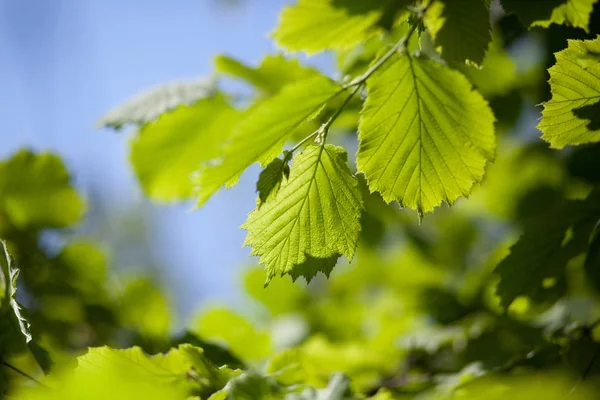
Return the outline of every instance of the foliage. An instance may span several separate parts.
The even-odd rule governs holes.
[[[203,311],[181,332],[174,332],[169,300],[148,278],[137,276],[116,287],[105,253],[88,240],[70,237],[68,230],[80,221],[86,208],[58,155],[22,150],[0,164],[1,295],[0,376],[3,392],[15,399],[111,398],[170,399],[386,399],[507,398],[592,399],[600,388],[600,124],[600,3],[594,0],[551,0],[547,1],[487,0],[299,0],[283,9],[272,37],[283,50],[310,54],[332,51],[340,74],[331,78],[290,55],[269,54],[255,67],[224,54],[214,58],[215,78],[154,88],[108,113],[99,123],[117,129],[129,124],[136,130],[130,143],[130,161],[144,193],[155,202],[193,200],[201,207],[222,187],[231,187],[252,164],[260,163],[256,204],[244,225],[246,242],[262,267],[248,269],[242,281],[251,300],[244,311],[218,307]],[[245,83],[252,90],[242,98],[227,90],[229,78]],[[50,246],[44,237],[49,232],[60,238],[60,246]]]

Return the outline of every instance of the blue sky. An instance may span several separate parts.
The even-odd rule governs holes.
[[[237,6],[227,6],[234,1],[211,0],[0,0],[0,75],[2,122],[0,156],[5,157],[24,146],[40,151],[47,150],[56,152],[63,157],[77,185],[90,201],[90,213],[101,228],[84,224],[78,231],[85,233],[101,231],[102,244],[117,264],[147,267],[154,262],[162,266],[165,282],[171,289],[177,307],[185,318],[200,305],[215,301],[233,303],[239,300],[240,268],[249,263],[248,250],[241,248],[245,234],[239,227],[254,204],[254,180],[259,169],[253,168],[234,189],[217,194],[202,210],[189,212],[191,204],[164,206],[151,204],[144,199],[127,160],[127,134],[97,129],[94,123],[102,114],[141,90],[156,84],[210,74],[212,57],[220,53],[231,54],[246,62],[257,63],[265,53],[276,51],[267,34],[275,25],[278,12],[285,0],[237,0]],[[119,238],[132,229],[142,230],[142,246],[132,256],[127,249],[119,249]],[[138,225],[126,218],[132,208],[143,211],[146,216]],[[121,216],[107,210],[121,210]]]

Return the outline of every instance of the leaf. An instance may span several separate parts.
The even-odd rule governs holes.
[[[543,215],[530,222],[516,244],[511,247],[510,254],[500,262],[495,271],[500,277],[500,281],[496,289],[496,293],[500,298],[502,307],[508,307],[518,296],[527,296],[535,301],[543,301],[561,294],[564,289],[564,274],[567,263],[573,258],[586,250],[590,234],[596,221],[600,215],[600,207],[598,206],[597,195],[592,194],[585,200],[570,200],[558,209]]]
[[[594,3],[598,0],[529,0],[525,1],[519,0],[502,0],[502,5],[507,12],[516,14],[524,25],[532,27],[537,26],[547,28],[552,24],[566,25],[582,29],[588,32],[588,26]]]
[[[319,270],[328,275],[332,266],[330,262],[341,254],[352,260],[357,243],[360,227],[360,219],[363,206],[357,180],[351,173],[347,165],[347,154],[342,148],[331,145],[311,145],[295,158],[291,170],[289,179],[282,183],[279,193],[271,200],[249,214],[248,219],[242,227],[248,231],[245,245],[252,246],[252,254],[260,257],[260,262],[266,267],[268,283],[275,275],[289,274],[295,279],[300,274],[310,281]],[[325,264],[312,259],[326,259]]]
[[[495,141],[494,136],[494,115],[481,95],[472,89],[470,84],[463,75],[429,59],[415,58],[407,55],[394,57],[367,81],[368,95],[361,113],[357,162],[358,171],[364,173],[371,191],[379,191],[386,202],[398,201],[401,206],[416,209],[421,215],[432,210],[443,201],[452,204],[460,196],[468,196],[473,185],[483,179],[486,163],[494,158]]]
[[[163,114],[155,121],[148,123],[141,128],[139,134],[132,140],[130,158],[137,176],[147,196],[159,201],[169,201],[185,199],[193,194],[192,173],[198,170],[202,163],[220,156],[222,148],[232,133],[240,113],[232,108],[222,96],[208,99],[203,99],[192,105],[182,105],[173,111]]]
[[[279,23],[272,35],[279,45],[290,51],[304,51],[308,54],[312,54],[327,50],[345,50],[360,42],[364,41],[380,31],[378,25],[385,16],[393,15],[400,9],[411,2],[403,0],[383,0],[366,2],[361,0],[298,0],[296,4],[285,7],[281,13]]]
[[[483,0],[466,0],[460,1],[447,0],[434,2],[427,11],[424,21],[425,25],[433,36],[435,44],[441,48],[441,56],[450,63],[462,64],[468,60],[478,65],[482,64],[487,49],[491,39],[490,12]]]
[[[0,163],[0,213],[4,214],[13,225],[20,229],[31,228],[60,228],[68,226],[80,220],[84,212],[84,204],[70,184],[70,179],[68,173],[59,157],[48,153],[35,154],[26,150],[21,150],[10,159]]]
[[[172,110],[181,105],[191,105],[202,99],[214,96],[216,92],[216,81],[212,78],[202,78],[193,80],[181,82],[174,82],[154,87],[138,94],[124,103],[110,111],[98,121],[97,126],[110,127],[117,130],[128,124],[141,126],[158,118],[161,114]]]
[[[198,206],[202,205],[222,186],[230,187],[236,184],[241,174],[253,163],[258,162],[263,166],[267,165],[281,153],[284,144],[292,134],[298,128],[325,103],[340,93],[340,87],[326,77],[320,75],[313,78],[295,83],[287,86],[276,95],[259,102],[247,112],[234,131],[230,144],[225,148],[223,156],[215,165],[204,165],[195,181],[199,186],[199,197]]]
[[[249,322],[241,316],[229,310],[217,308],[203,313],[197,320],[192,330],[204,339],[213,341],[224,344],[237,356],[246,361],[255,361],[265,359],[271,352],[271,340],[267,333],[256,328]]]
[[[320,389],[309,388],[297,394],[288,394],[285,398],[285,400],[349,400],[358,398],[352,394],[348,377],[343,374],[337,373],[332,375],[328,384],[327,387]]]
[[[245,81],[253,86],[265,95],[272,95],[278,92],[286,85],[298,81],[316,76],[320,74],[317,70],[301,65],[298,59],[294,58],[287,58],[280,54],[265,56],[260,65],[255,68],[246,65],[237,60],[225,55],[220,55],[216,57],[214,61],[217,71],[227,74]]]
[[[3,319],[7,317],[18,330],[22,336],[17,342],[21,341],[27,344],[33,339],[30,331],[30,324],[23,316],[21,312],[21,307],[17,302],[16,298],[17,286],[17,281],[19,274],[19,269],[14,266],[12,258],[9,253],[5,241],[0,241],[1,252],[0,257],[0,263],[2,270],[3,295],[0,304],[0,313]],[[2,332],[3,337],[7,332]],[[8,312],[8,317],[5,316]]]
[[[591,106],[600,101],[600,60],[590,63],[587,57],[591,55],[600,55],[600,38],[586,41],[569,40],[568,48],[555,54],[557,63],[549,69],[552,97],[550,101],[545,103],[538,129],[543,132],[542,138],[550,143],[551,147],[560,149],[567,145],[576,145],[600,141],[600,130],[596,123],[591,123],[582,107]]]
[[[167,338],[169,334],[171,319],[171,308],[167,300],[161,290],[148,279],[138,278],[129,282],[123,287],[119,297],[119,305],[118,312],[121,324],[125,327],[132,329],[139,333],[143,336],[155,340],[159,340]]]
[[[303,303],[309,299],[309,294],[296,283],[281,279],[273,281],[267,287],[263,287],[265,279],[265,271],[261,268],[257,267],[249,270],[244,274],[244,286],[247,294],[262,304],[275,316],[294,312],[301,308]]]
[[[259,195],[258,204],[259,206],[267,201],[271,196],[275,196],[280,189],[283,179],[289,178],[289,167],[286,161],[279,158],[276,158],[260,173],[256,189]]]
[[[171,350],[165,354],[161,353],[151,356],[143,352],[142,348],[134,347],[122,350],[113,349],[106,347],[90,348],[88,353],[78,358],[78,367],[75,373],[90,372],[95,373],[105,370],[119,371],[131,377],[149,382],[156,382],[178,389],[183,389],[193,394],[204,394],[211,393],[222,388],[235,373],[227,368],[216,368],[204,357],[202,349],[185,344]]]

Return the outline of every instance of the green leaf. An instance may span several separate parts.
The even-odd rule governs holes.
[[[421,215],[432,210],[443,201],[452,204],[459,196],[468,196],[474,183],[482,180],[487,162],[493,160],[495,147],[494,128],[494,116],[487,103],[478,92],[472,90],[470,83],[463,75],[429,59],[414,58],[406,54],[402,56],[395,56],[367,81],[368,95],[361,113],[357,165],[359,172],[364,173],[371,191],[379,191],[386,202],[398,201],[401,206],[416,209]]]
[[[435,1],[427,11],[424,21],[425,25],[433,36],[435,44],[441,48],[441,54],[444,59],[451,63],[461,64],[468,60],[478,65],[482,64],[487,49],[491,39],[490,12],[483,0],[465,0],[461,1],[451,0]]]
[[[265,95],[273,95],[286,85],[294,82],[313,77],[320,74],[317,70],[301,65],[298,59],[292,58],[287,58],[280,54],[276,55],[267,55],[256,68],[248,66],[235,59],[225,55],[219,55],[214,60],[216,71],[227,74],[245,81],[253,86]]]
[[[216,89],[216,81],[212,78],[203,78],[182,82],[175,82],[154,87],[138,94],[123,104],[110,111],[97,122],[98,126],[110,127],[116,129],[121,129],[124,125],[131,124],[140,126],[156,119],[160,114],[174,109],[181,105],[191,105],[202,99],[215,95]]]
[[[199,186],[199,206],[203,205],[215,192],[224,185],[230,187],[236,184],[241,174],[253,163],[258,162],[263,166],[267,165],[281,153],[284,144],[290,137],[309,117],[322,108],[323,104],[334,98],[340,91],[340,87],[326,77],[320,75],[313,78],[295,83],[287,86],[276,95],[258,102],[246,112],[245,116],[235,129],[230,144],[225,148],[223,157],[218,163],[211,165],[205,165],[201,170],[196,180]]]
[[[392,1],[375,1],[367,2],[360,0],[298,0],[296,4],[285,7],[281,13],[278,26],[272,35],[279,45],[290,51],[304,51],[309,54],[313,54],[326,50],[345,50],[360,42],[364,41],[378,32],[378,24],[388,8]],[[407,1],[400,1],[401,5],[408,3]]]
[[[318,270],[329,274],[332,261],[341,254],[352,260],[360,231],[360,219],[363,206],[357,180],[351,173],[347,165],[347,155],[344,149],[331,145],[311,145],[294,159],[289,179],[282,183],[279,193],[271,200],[252,212],[243,226],[248,232],[245,245],[252,246],[252,254],[260,256],[260,262],[265,265],[267,273],[267,283],[275,275],[289,274],[295,279],[302,274],[309,282]],[[325,264],[312,258],[326,260]]]
[[[288,179],[290,170],[287,162],[279,158],[276,158],[260,173],[256,189],[259,195],[258,201],[259,205],[266,202],[271,196],[275,196],[280,189],[283,179]]]
[[[143,336],[148,338],[158,340],[167,338],[169,333],[171,320],[171,308],[166,298],[159,288],[147,279],[141,278],[137,278],[127,283],[120,293],[119,300],[119,316],[123,326],[133,329],[138,332]]]
[[[275,316],[288,313],[292,313],[298,310],[309,297],[308,293],[299,285],[288,280],[281,279],[272,281],[267,287],[264,287],[265,273],[262,268],[258,267],[247,271],[244,276],[244,285],[245,289],[248,294],[266,307]]]
[[[567,202],[559,208],[537,218],[529,223],[520,239],[511,247],[510,254],[499,263],[495,271],[500,276],[500,281],[496,289],[496,293],[500,298],[502,307],[508,307],[518,296],[526,296],[535,301],[542,301],[556,298],[564,289],[564,275],[567,264],[570,260],[586,250],[591,232],[596,221],[600,215],[600,208],[597,195],[592,194],[585,200],[572,200]]]
[[[552,97],[550,101],[544,104],[541,121],[537,128],[543,132],[542,138],[550,143],[552,148],[562,148],[567,145],[575,145],[600,141],[600,128],[597,124],[591,125],[584,111],[581,119],[581,109],[587,106],[592,106],[600,101],[600,64],[598,60],[590,62],[590,56],[600,57],[600,38],[586,41],[569,40],[568,48],[555,54],[557,62],[549,69]]]
[[[78,358],[78,367],[76,372],[98,372],[102,370],[122,371],[131,376],[142,378],[147,381],[156,381],[175,388],[182,388],[193,394],[211,393],[222,388],[235,372],[224,368],[216,368],[204,357],[202,349],[189,345],[183,344],[165,354],[161,353],[151,356],[143,352],[142,348],[134,347],[122,350],[113,349],[106,347],[90,348],[88,353]]]
[[[148,123],[141,128],[139,134],[132,140],[130,158],[137,176],[146,194],[153,199],[164,201],[181,200],[194,194],[191,175],[200,168],[201,163],[219,157],[223,147],[232,133],[240,113],[232,108],[222,96],[201,100],[193,105],[183,105],[172,111],[161,115],[156,121]]]
[[[187,345],[182,345],[166,354],[147,355],[138,347],[120,350],[103,347],[89,349],[88,353],[78,358],[78,366],[72,373],[55,377],[50,387],[37,387],[26,389],[16,398],[23,399],[94,399],[164,399],[183,400],[194,394],[205,398],[223,387],[229,379],[238,373],[225,368],[216,368],[205,359],[202,349]]]
[[[271,341],[268,333],[262,331],[256,328],[249,322],[241,316],[227,309],[213,309],[202,314],[195,324],[193,331],[197,333],[202,338],[224,344],[237,356],[246,361],[256,361],[266,358],[271,352]]]
[[[338,373],[332,375],[328,384],[327,387],[320,389],[308,388],[300,393],[294,394],[289,394],[284,400],[347,400],[358,399],[352,393],[348,377],[343,374]]]
[[[524,25],[532,27],[537,26],[547,28],[552,24],[566,25],[583,29],[588,33],[588,26],[594,3],[598,0],[529,0],[525,1],[521,0],[502,0],[502,5],[507,12],[516,14]]]
[[[68,173],[59,157],[48,153],[36,154],[23,149],[5,162],[0,163],[0,213],[4,214],[12,224],[21,229],[28,228],[60,228],[68,226],[80,220],[84,212],[84,204],[70,184],[70,179]]]

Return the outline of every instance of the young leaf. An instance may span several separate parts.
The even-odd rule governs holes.
[[[203,166],[196,181],[199,186],[199,206],[203,205],[218,189],[224,185],[230,187],[236,184],[240,176],[249,166],[258,161],[263,166],[267,165],[281,153],[284,144],[290,137],[295,130],[299,127],[325,103],[336,96],[341,88],[325,76],[321,75],[286,86],[276,95],[259,102],[247,112],[246,116],[238,125],[233,134],[231,142],[224,150],[224,155],[217,165]]]
[[[560,149],[567,145],[576,145],[600,141],[600,127],[597,123],[599,116],[586,114],[586,107],[595,106],[600,100],[600,38],[586,41],[569,40],[567,49],[556,53],[556,64],[549,69],[552,97],[550,101],[544,104],[541,121],[537,128],[543,132],[542,138],[550,143],[551,147]]]
[[[490,12],[483,0],[467,0],[461,1],[451,0],[435,1],[427,12],[424,21],[426,26],[432,35],[437,46],[441,47],[442,58],[451,63],[461,64],[468,60],[476,64],[481,65],[484,59],[486,51],[491,40]]]
[[[289,179],[283,182],[277,196],[249,214],[248,219],[242,227],[248,231],[245,245],[252,246],[252,254],[260,256],[260,262],[266,266],[267,282],[275,275],[290,274],[294,279],[302,274],[309,282],[318,270],[328,275],[332,266],[331,262],[341,254],[351,259],[354,254],[360,229],[360,219],[363,206],[357,180],[351,173],[347,165],[347,154],[342,148],[331,145],[311,145],[295,158],[291,170]]]
[[[317,70],[301,65],[298,59],[292,58],[287,58],[280,54],[276,55],[267,55],[262,61],[260,65],[255,68],[245,65],[239,61],[225,55],[220,55],[216,57],[214,61],[216,70],[240,79],[245,81],[253,86],[262,93],[268,95],[272,95],[276,93],[283,87],[288,84],[313,77],[320,74]]]
[[[547,28],[552,24],[566,25],[583,29],[588,33],[588,26],[594,3],[598,0],[529,0],[525,1],[521,0],[502,0],[501,3],[506,12],[516,14],[524,25],[532,27],[537,26]]]
[[[203,78],[184,82],[178,82],[161,85],[147,90],[135,96],[123,104],[110,111],[97,122],[99,126],[121,129],[124,125],[131,124],[140,126],[148,122],[155,120],[160,114],[174,109],[180,105],[191,105],[203,98],[212,97],[216,92],[216,81],[212,78]]]
[[[0,163],[0,213],[4,214],[12,224],[21,229],[31,227],[45,227],[60,228],[68,226],[78,221],[82,217],[84,210],[84,204],[70,183],[69,175],[62,162],[57,156],[47,153],[35,154],[24,150],[15,154],[10,160]]]
[[[289,167],[286,161],[279,158],[276,158],[260,173],[256,188],[259,195],[258,202],[259,206],[267,201],[269,197],[276,195],[280,188],[283,180],[289,178]]]
[[[235,124],[239,117],[239,112],[232,108],[223,97],[218,97],[200,100],[195,105],[184,105],[171,112],[161,115],[157,120],[144,125],[137,136],[132,140],[130,158],[138,178],[147,196],[155,200],[166,201],[180,200],[193,195],[192,173],[200,168],[201,163],[219,157],[222,148],[233,131]]]
[[[487,161],[493,160],[495,147],[494,128],[494,116],[487,103],[479,93],[473,90],[467,79],[461,74],[441,64],[427,59],[407,55],[395,56],[367,81],[368,95],[361,114],[357,160],[358,171],[364,173],[371,191],[379,191],[386,202],[396,200],[403,206],[415,209],[421,214],[431,211],[443,201],[451,204],[460,196],[467,196],[474,183],[481,181]]]
[[[377,1],[367,2],[360,0],[298,0],[296,4],[285,7],[281,13],[279,24],[273,34],[276,41],[287,50],[294,51],[304,51],[311,55],[326,50],[341,50],[348,49],[358,43],[367,39],[378,32],[377,25],[381,17],[385,1]]]

